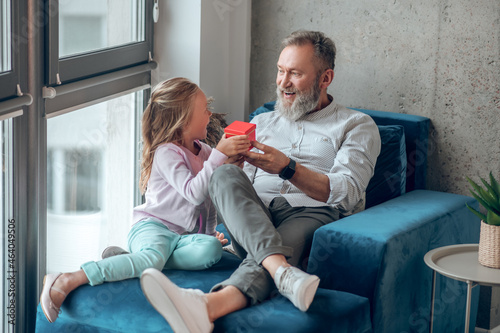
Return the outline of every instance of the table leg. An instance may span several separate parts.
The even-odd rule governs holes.
[[[436,276],[436,271],[433,271],[432,285],[431,304],[430,323],[430,333],[433,333],[433,321],[434,313],[435,295]]]
[[[467,283],[467,294],[466,309],[465,328],[465,333],[468,333],[469,331],[470,320],[471,302],[471,296],[472,286],[472,282],[468,280]]]

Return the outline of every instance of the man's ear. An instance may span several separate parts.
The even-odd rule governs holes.
[[[334,72],[332,69],[328,69],[321,75],[320,80],[320,88],[323,89],[327,89],[330,84],[332,83],[334,76]]]

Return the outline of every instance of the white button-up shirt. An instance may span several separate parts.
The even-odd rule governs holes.
[[[308,114],[296,121],[292,121],[279,115],[276,111],[261,114],[253,118],[252,123],[256,124],[256,140],[266,145],[276,148],[297,162],[311,170],[327,175],[330,182],[330,194],[326,203],[318,201],[308,196],[288,181],[284,181],[276,174],[270,174],[246,163],[244,169],[251,180],[258,194],[265,204],[269,205],[273,198],[280,196],[284,197],[291,206],[331,206],[338,209],[342,214],[347,215],[364,207],[364,199],[366,188],[373,174],[376,160],[380,152],[381,141],[378,129],[372,118],[363,113],[346,108],[337,104],[333,101],[322,110]]]

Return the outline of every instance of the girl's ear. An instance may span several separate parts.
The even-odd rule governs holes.
[[[332,83],[334,76],[334,72],[332,69],[328,69],[321,75],[320,80],[320,88],[323,89],[327,89],[330,84]]]

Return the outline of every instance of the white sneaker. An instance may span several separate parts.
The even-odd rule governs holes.
[[[292,266],[290,267],[280,266],[275,273],[274,281],[280,293],[287,298],[298,308],[302,311],[306,312],[314,298],[320,280],[317,276],[308,274],[297,268]]]
[[[209,320],[205,293],[200,290],[180,288],[168,279],[163,273],[158,270],[153,268],[148,268],[142,274],[140,280],[142,290],[148,300],[151,304],[167,321],[175,333],[204,333],[213,331],[213,323]]]

